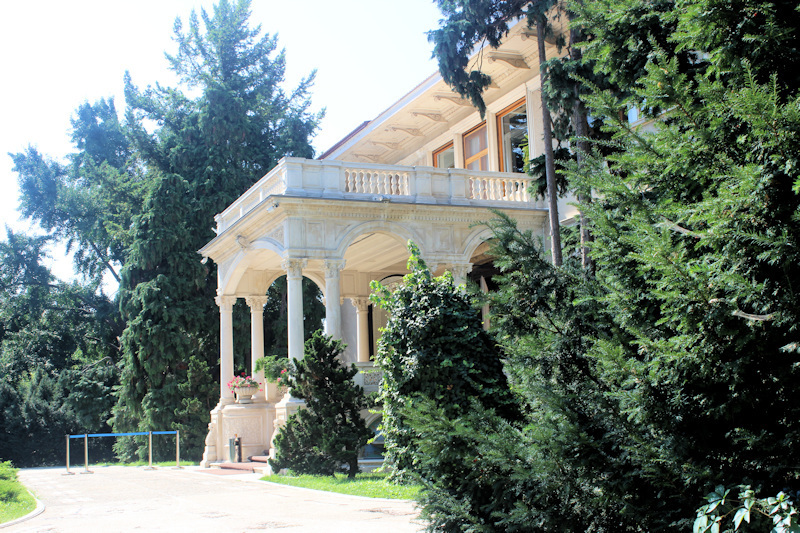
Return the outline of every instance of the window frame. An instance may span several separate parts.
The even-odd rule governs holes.
[[[438,161],[439,155],[449,149],[454,149],[454,141],[451,140],[447,143],[439,148],[433,151],[433,165],[435,168],[439,168]],[[454,159],[454,168],[455,166],[455,157]]]
[[[503,142],[503,133],[502,120],[504,117],[520,107],[525,107],[526,122],[529,124],[530,117],[528,117],[527,100],[525,96],[523,97],[504,108],[496,115],[498,143],[498,152],[499,168],[500,172],[507,172],[505,169],[505,158]]]
[[[468,170],[471,163],[477,160],[479,161],[482,157],[487,157],[487,167],[488,167],[489,141],[488,143],[488,128],[485,120],[466,132],[462,136],[462,143],[464,158],[463,168]],[[486,138],[486,148],[468,158],[467,155],[467,138],[482,128],[486,130],[484,134]],[[478,171],[485,171],[489,168],[479,168]]]

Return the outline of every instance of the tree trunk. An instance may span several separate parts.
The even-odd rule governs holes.
[[[542,15],[537,18],[537,32],[538,54],[540,73],[540,78],[542,82],[541,98],[542,106],[542,120],[545,155],[546,179],[548,200],[551,249],[552,261],[554,266],[562,266],[562,255],[558,206],[558,196],[556,184],[553,145],[551,119],[544,88],[545,69],[543,65],[546,61],[545,39],[546,17]]]
[[[586,109],[580,99],[580,82],[575,82],[573,87],[576,100],[574,105],[573,118],[573,125],[576,137],[576,158],[578,169],[582,168],[586,155],[589,151],[588,132],[588,119]],[[580,220],[581,265],[584,269],[593,270],[593,263],[589,253],[588,244],[591,240],[588,225],[588,221],[581,210]],[[573,45],[581,40],[580,29],[572,28],[570,32],[570,59],[577,62],[581,61],[582,55],[581,50]],[[578,203],[583,204],[592,200],[584,192],[578,192]]]

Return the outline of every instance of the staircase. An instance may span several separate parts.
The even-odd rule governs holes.
[[[237,462],[233,463],[229,462],[215,463],[210,466],[213,468],[217,468],[229,470],[236,470],[244,472],[255,473],[268,474],[269,465],[268,462],[269,456],[250,456],[246,462]]]

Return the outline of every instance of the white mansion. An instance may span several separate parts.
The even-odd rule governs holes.
[[[324,293],[327,334],[342,338],[348,347],[345,359],[368,371],[384,317],[369,305],[369,283],[406,274],[407,240],[416,242],[426,263],[437,273],[450,270],[458,282],[471,274],[480,282],[480,266],[490,261],[486,253],[487,230],[474,224],[491,218],[490,207],[513,215],[521,226],[548,237],[546,201],[533,199],[527,191],[530,180],[522,171],[523,155],[519,145],[529,136],[532,158],[542,153],[540,81],[536,37],[523,22],[515,26],[498,50],[484,49],[473,58],[494,81],[485,94],[487,112],[483,119],[469,102],[451,91],[438,74],[430,76],[379,116],[363,124],[314,161],[287,157],[216,218],[216,237],[199,252],[218,263],[218,297],[221,326],[221,371],[219,404],[212,410],[203,462],[205,466],[229,457],[228,440],[236,434],[242,439],[243,455],[260,455],[270,448],[274,432],[298,404],[272,384],[256,396],[251,404],[238,404],[226,385],[233,376],[232,306],[239,297],[245,300],[251,311],[252,361],[263,356],[263,310],[269,285],[280,276],[288,276],[288,344],[290,357],[303,357],[302,276],[312,279]],[[378,373],[361,372],[356,378],[368,391],[377,389]],[[574,218],[575,209],[562,200],[558,210],[561,220]],[[551,43],[547,54],[558,54]]]

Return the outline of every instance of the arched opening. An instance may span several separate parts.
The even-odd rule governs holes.
[[[408,252],[404,237],[385,230],[363,232],[352,237],[343,252],[345,267],[341,274],[342,298],[353,305],[342,305],[342,337],[348,347],[344,355],[344,361],[367,364],[373,359],[377,349],[377,342],[380,336],[380,328],[384,326],[386,321],[385,313],[370,303],[368,298],[371,292],[370,285],[372,281],[382,282],[388,279],[398,279],[407,273]]]

